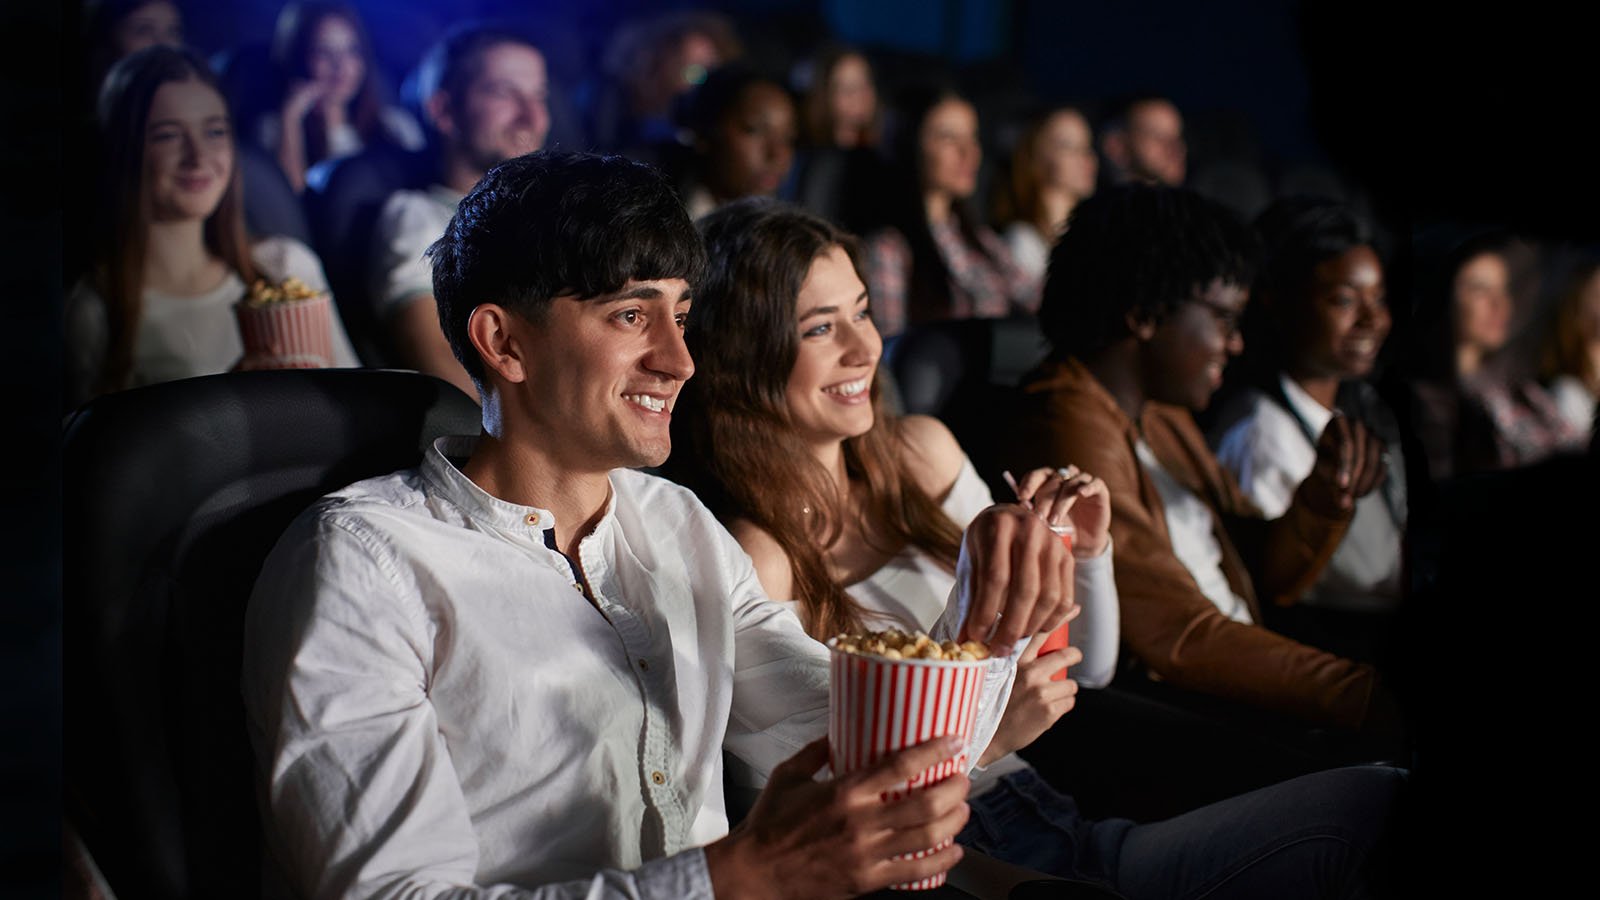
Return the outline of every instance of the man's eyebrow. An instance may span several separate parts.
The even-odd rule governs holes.
[[[663,290],[657,286],[649,284],[639,284],[621,291],[602,300],[602,304],[608,304],[632,300],[647,300],[663,298],[667,296]],[[678,303],[689,302],[692,298],[691,290],[685,289],[682,293],[674,302]]]
[[[838,305],[828,305],[815,307],[799,315],[798,320],[802,321],[815,315],[830,314],[837,313],[839,309]],[[859,304],[868,299],[868,292],[864,290],[855,300],[855,304]]]

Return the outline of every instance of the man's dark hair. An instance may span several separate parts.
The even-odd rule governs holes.
[[[478,303],[496,303],[531,322],[540,322],[553,298],[572,295],[584,300],[621,290],[629,281],[680,278],[696,284],[706,263],[703,244],[673,188],[658,169],[620,157],[559,151],[537,151],[494,166],[460,203],[443,236],[427,250],[441,325],[456,357],[482,390],[485,370],[467,335],[467,321]]]
[[[415,102],[423,107],[431,96],[441,91],[450,96],[452,104],[460,104],[468,87],[481,71],[483,55],[491,48],[508,43],[517,44],[539,51],[538,47],[529,36],[505,25],[480,22],[467,22],[452,28],[429,49],[419,63],[415,75]]]
[[[1179,304],[1195,297],[1215,281],[1242,286],[1251,285],[1259,243],[1253,232],[1223,206],[1186,188],[1130,184],[1104,189],[1079,205],[1069,217],[1067,228],[1053,250],[1039,312],[1040,326],[1057,353],[1082,357],[1097,353],[1129,334],[1128,313],[1160,320]]]
[[[1148,103],[1164,103],[1177,108],[1176,104],[1169,96],[1154,92],[1138,92],[1124,94],[1113,98],[1104,106],[1102,118],[1096,131],[1102,134],[1109,132],[1127,129],[1134,109]]]

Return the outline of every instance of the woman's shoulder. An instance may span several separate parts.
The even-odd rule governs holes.
[[[281,235],[272,235],[258,239],[252,244],[251,253],[252,259],[263,275],[273,281],[281,281],[291,277],[297,278],[315,290],[326,290],[328,286],[326,276],[320,259],[308,245],[292,237]]]
[[[757,577],[768,597],[777,600],[792,600],[793,586],[793,567],[787,552],[773,534],[750,520],[741,518],[736,518],[727,522],[726,527],[752,561]]]
[[[957,479],[967,459],[966,454],[948,427],[937,418],[925,415],[908,415],[899,419],[899,429],[902,440],[903,460],[923,491],[932,497],[938,498],[946,494]]]
[[[388,103],[379,110],[379,123],[386,137],[393,143],[406,150],[420,150],[425,146],[426,140],[424,132],[416,117],[403,107]]]

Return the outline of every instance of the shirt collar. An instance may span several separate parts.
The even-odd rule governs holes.
[[[421,468],[423,476],[438,494],[473,518],[504,532],[525,536],[545,544],[544,532],[555,527],[555,517],[548,509],[521,505],[502,500],[485,491],[464,474],[453,460],[465,460],[475,451],[479,437],[470,435],[456,435],[437,438],[424,456]],[[607,531],[615,514],[616,486],[608,473],[608,493],[601,519],[594,530],[586,539]]]
[[[1306,392],[1302,387],[1286,374],[1280,373],[1279,378],[1284,395],[1294,413],[1298,415],[1311,429],[1316,435],[1320,435],[1332,419],[1334,412],[1323,406]]]

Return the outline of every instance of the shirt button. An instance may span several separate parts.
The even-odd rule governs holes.
[[[583,592],[582,584],[575,582],[571,585],[575,590],[581,593]]]
[[[638,662],[641,669],[648,671],[649,667],[648,660],[641,658]]]
[[[651,775],[652,782],[657,785],[663,785],[667,781],[665,774],[660,771],[654,771]]]
[[[538,513],[529,513],[525,518],[526,525],[534,526],[538,525],[540,521],[540,517]]]

